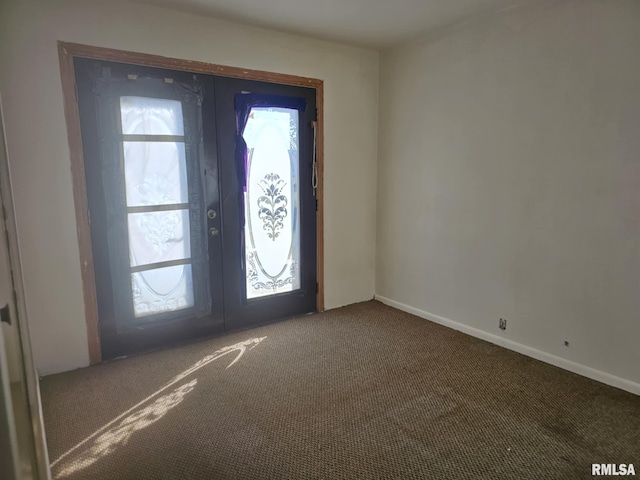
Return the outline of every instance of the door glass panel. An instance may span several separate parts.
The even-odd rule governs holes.
[[[130,211],[127,216],[130,267],[149,266],[162,262],[190,259],[191,251],[189,208],[179,208],[168,210],[153,209],[165,205],[186,205],[189,201],[185,142],[149,141],[123,141],[126,204]],[[190,264],[156,268],[132,273],[132,287],[135,318],[194,307],[192,268]],[[120,100],[121,126],[123,135],[159,135],[184,136],[184,121],[181,101],[129,96],[122,96]],[[149,211],[135,211],[135,207],[151,207]]]
[[[120,98],[120,104],[122,127],[122,134],[149,135],[173,135],[180,136],[184,135],[184,123],[183,118],[182,105],[180,101],[154,98],[130,96],[124,96]]]
[[[138,213],[129,213],[128,218],[130,257],[130,266],[136,266],[189,258],[191,254],[190,249],[190,236],[189,213],[188,209]]]
[[[298,173],[299,154],[298,149],[298,113],[297,109],[263,107],[253,107],[243,133],[247,148],[247,186],[245,194],[245,236],[246,290],[248,299],[292,291],[300,288],[300,238],[299,227],[300,223]]]
[[[191,264],[167,267],[132,273],[132,286],[135,317],[140,317],[192,307],[194,305],[192,271]]]
[[[123,142],[127,206],[143,206],[188,203],[187,174],[185,152],[185,146],[183,142],[128,142]]]

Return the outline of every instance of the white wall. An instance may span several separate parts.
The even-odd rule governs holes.
[[[138,4],[73,0],[5,0],[0,7],[0,89],[4,102],[8,149],[15,195],[15,206],[23,257],[24,276],[33,350],[37,367],[44,374],[80,367],[89,364],[69,157],[56,42],[60,40],[248,68],[319,78],[325,81],[325,262],[326,307],[330,308],[371,298],[374,294],[375,262],[375,201],[377,150],[378,53],[371,51],[263,30]]]
[[[494,15],[383,53],[381,60],[376,293],[393,304],[453,326],[616,385],[640,393],[640,101],[640,2],[633,0],[600,1],[586,0],[553,1],[539,0],[526,7]],[[498,328],[498,317],[508,318],[508,328],[503,334]]]

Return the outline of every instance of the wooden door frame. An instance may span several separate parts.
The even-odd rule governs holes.
[[[74,58],[79,57],[169,69],[204,74],[247,79],[266,82],[314,88],[316,92],[316,104],[318,112],[317,125],[317,158],[318,180],[316,193],[318,202],[317,221],[317,311],[324,311],[324,258],[323,157],[324,146],[323,137],[323,81],[318,79],[193,61],[59,41],[58,46],[65,115],[67,125],[79,250],[87,331],[90,365],[102,362],[95,277],[89,220],[89,215],[79,110],[75,83]]]

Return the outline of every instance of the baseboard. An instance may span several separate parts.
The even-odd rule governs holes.
[[[376,294],[375,299],[389,306],[461,332],[503,347],[541,361],[591,379],[635,394],[640,396],[640,384],[600,371],[586,366],[513,341],[455,321]]]

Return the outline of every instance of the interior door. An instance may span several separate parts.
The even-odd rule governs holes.
[[[185,339],[255,325],[316,310],[316,207],[313,170],[313,122],[315,118],[315,90],[311,89],[78,58],[74,62],[79,103],[102,351],[105,359],[157,347]]]

